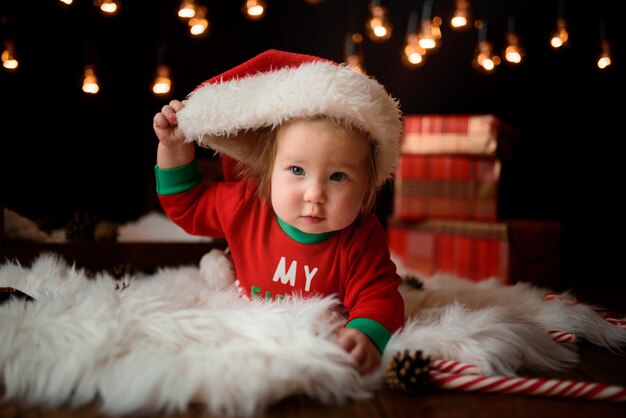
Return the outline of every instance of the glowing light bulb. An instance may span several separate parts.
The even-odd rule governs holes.
[[[378,42],[385,41],[391,37],[393,28],[387,17],[387,13],[386,9],[378,5],[370,4],[371,17],[368,21],[366,25],[368,36],[371,40]]]
[[[557,21],[557,27],[550,40],[550,43],[553,48],[559,48],[565,45],[569,39],[569,35],[566,26],[566,21],[560,17]]]
[[[450,21],[450,26],[454,29],[464,29],[469,26],[470,14],[470,2],[467,0],[455,0],[455,9],[452,17]]]
[[[194,1],[195,0],[183,0],[179,8],[178,12],[178,16],[181,18],[186,19],[190,19],[194,17],[196,13],[196,9],[197,7]]]
[[[165,65],[160,65],[157,69],[157,75],[153,84],[152,90],[154,94],[160,95],[164,95],[169,93],[171,89],[170,68]]]
[[[197,8],[195,16],[189,20],[188,24],[190,28],[190,33],[194,36],[200,36],[206,33],[209,26],[209,22],[206,18],[207,9],[208,8],[204,7]]]
[[[258,20],[262,18],[265,14],[266,9],[266,5],[265,1],[261,0],[247,0],[243,8],[243,14],[250,20]]]
[[[90,94],[97,94],[99,91],[99,87],[94,67],[88,64],[85,68],[82,88],[83,92]]]
[[[512,64],[520,64],[525,54],[525,50],[521,47],[518,35],[513,33],[509,33],[506,35],[507,39],[507,44],[504,55],[506,61]]]
[[[421,65],[424,60],[424,55],[426,54],[426,50],[419,46],[419,38],[417,34],[409,34],[407,36],[405,46],[403,50],[402,60],[405,65],[410,68],[414,68]]]
[[[121,5],[119,1],[115,0],[94,0],[94,5],[96,5],[105,15],[112,16],[118,13]]]
[[[1,58],[2,63],[3,67],[9,70],[13,70],[17,69],[19,65],[19,61],[17,59],[15,55],[15,50],[14,45],[12,41],[5,41],[5,48],[2,53]]]
[[[601,44],[602,51],[597,61],[597,65],[599,69],[604,69],[611,65],[612,61],[611,59],[610,46],[608,41],[607,40],[603,40],[602,39]]]

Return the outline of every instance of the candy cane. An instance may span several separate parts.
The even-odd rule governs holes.
[[[581,398],[621,402],[626,400],[626,387],[611,385],[589,382],[540,378],[530,378],[511,376],[487,376],[467,373],[477,371],[477,367],[463,363],[444,360],[432,360],[428,357],[423,356],[421,350],[410,351],[406,349],[402,352],[396,353],[385,372],[385,383],[389,388],[411,393],[416,392],[420,389],[431,386],[449,390],[512,394]],[[442,370],[457,370],[454,373]]]
[[[614,318],[609,316],[605,316],[604,319],[611,324],[620,328],[626,328],[626,320]]]
[[[544,301],[561,301],[567,304],[573,305],[579,303],[579,301],[572,297],[560,294],[549,293],[545,295],[544,296]]]
[[[620,328],[626,328],[626,319],[620,319],[613,317],[613,314],[609,312],[604,308],[600,307],[592,306],[592,310],[593,309],[609,323],[616,326]],[[581,303],[576,299],[569,296],[564,295],[560,294],[549,293],[544,295],[544,301],[561,301],[567,304],[572,305]]]
[[[560,342],[572,343],[576,341],[576,336],[572,333],[567,332],[563,331],[559,331],[551,330],[553,331],[548,331],[548,332],[555,341]]]
[[[449,360],[433,359],[430,364],[435,369],[440,372],[445,372],[458,374],[473,375],[480,375],[481,373],[478,367],[470,364],[453,361]]]
[[[564,397],[571,398],[583,398],[595,400],[626,401],[626,388],[619,386],[588,382],[551,379],[539,378],[508,377],[496,376],[474,376],[432,371],[431,376],[431,382],[439,388],[462,391],[468,391],[496,393]]]

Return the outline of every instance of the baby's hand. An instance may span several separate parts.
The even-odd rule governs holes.
[[[354,360],[360,374],[366,374],[375,370],[381,363],[381,357],[377,349],[370,339],[364,333],[352,328],[343,328],[339,331],[338,342],[339,346],[349,353]]]
[[[168,105],[163,106],[162,110],[154,116],[153,123],[153,128],[156,135],[163,146],[171,146],[178,145],[185,140],[183,133],[178,127],[178,122],[176,113],[184,107],[183,103],[177,100],[172,100]]]

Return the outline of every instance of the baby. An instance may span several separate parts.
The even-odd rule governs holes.
[[[377,192],[394,171],[398,156],[402,125],[398,105],[375,80],[336,63],[313,56],[270,50],[202,84],[184,102],[173,100],[154,116],[153,128],[159,141],[155,171],[159,201],[170,219],[191,234],[225,238],[231,251],[238,288],[244,297],[274,300],[292,296],[336,295],[345,308],[346,321],[338,336],[338,344],[349,353],[360,373],[369,373],[380,365],[382,353],[391,335],[404,324],[403,300],[398,290],[400,278],[391,259],[384,229],[372,211]],[[194,162],[196,143],[216,150],[223,158],[226,180],[222,182],[205,181]]]

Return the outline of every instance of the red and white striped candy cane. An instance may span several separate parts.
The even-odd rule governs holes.
[[[442,372],[459,374],[468,375],[480,375],[481,373],[478,367],[470,364],[455,361],[438,359],[432,359],[430,362],[431,366],[438,372]]]
[[[433,370],[431,374],[431,380],[435,386],[445,389],[461,391],[531,395],[590,399],[595,400],[618,401],[626,401],[626,388],[619,386],[588,382],[551,379],[514,377],[465,375],[452,373],[444,373]]]
[[[548,331],[548,332],[554,340],[558,342],[573,343],[576,341],[576,336],[572,333],[567,332],[563,331],[559,331],[551,330],[553,331]]]
[[[604,319],[608,322],[620,328],[626,328],[626,320],[622,319],[615,318],[608,316],[604,317]]]

